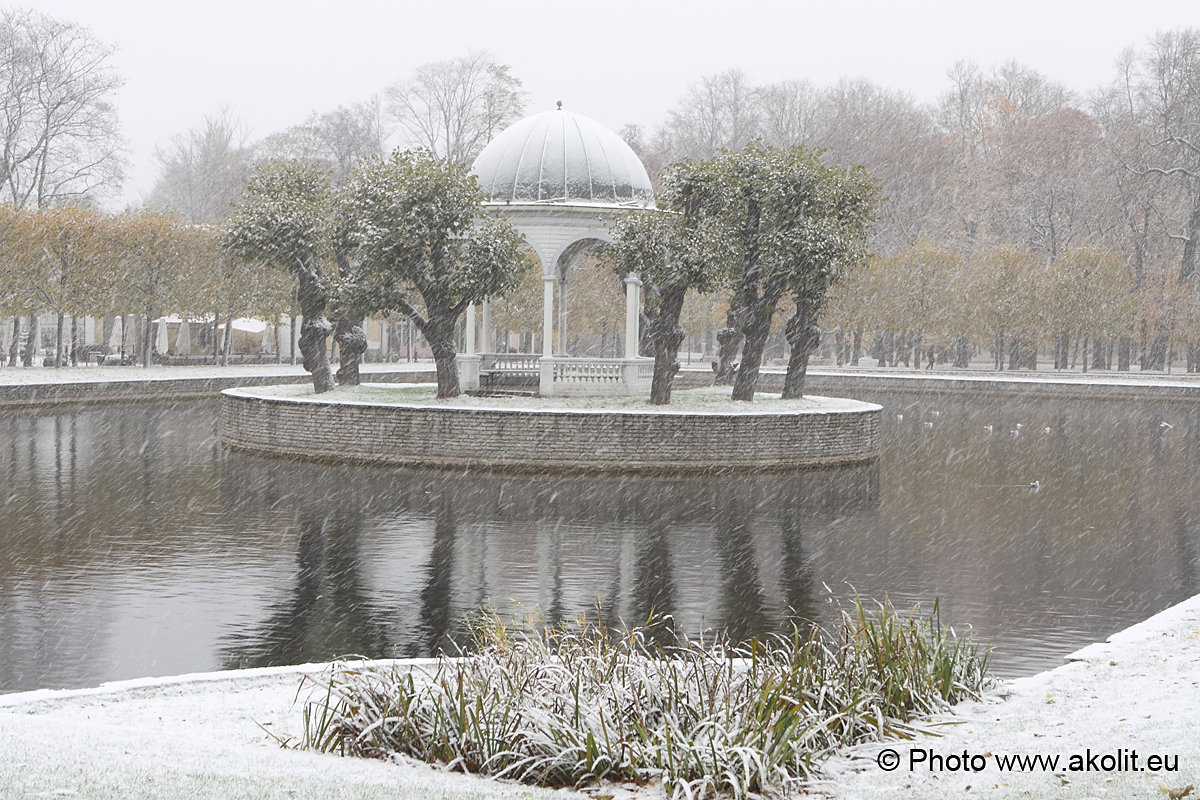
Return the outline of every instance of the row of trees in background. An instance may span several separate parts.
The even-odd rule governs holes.
[[[68,332],[63,328],[68,320],[75,327],[83,316],[100,318],[123,317],[122,336],[136,327],[138,340],[125,343],[147,365],[152,351],[150,320],[172,312],[196,319],[226,320],[226,337],[232,332],[231,319],[251,315],[270,319],[292,310],[292,288],[278,275],[264,274],[223,251],[218,228],[188,224],[174,215],[148,211],[109,215],[79,206],[19,210],[4,203],[0,208],[0,316],[14,317],[8,362],[17,363],[21,316],[30,318],[30,343],[23,356],[28,366],[36,349],[37,316],[48,312],[56,317],[56,362],[61,363],[70,342],[79,342],[79,330]]]
[[[831,292],[822,323],[839,331],[838,361],[856,364],[864,346],[864,333],[874,336],[874,354],[881,364],[918,363],[923,355],[965,368],[971,350],[991,350],[996,368],[1026,369],[1036,347],[1045,346],[1053,352],[1055,369],[1074,367],[1082,356],[1085,370],[1090,346],[1096,367],[1111,368],[1114,342],[1124,340],[1123,368],[1128,368],[1130,333],[1138,319],[1173,314],[1172,326],[1179,336],[1200,336],[1194,311],[1183,307],[1190,293],[1135,292],[1133,277],[1120,257],[1090,242],[1079,242],[1050,263],[1027,250],[1007,244],[993,245],[968,263],[952,248],[928,238],[889,258],[871,258],[856,266]]]
[[[680,158],[707,158],[723,149],[737,150],[755,139],[779,147],[798,145],[822,149],[827,164],[862,165],[882,183],[882,197],[868,243],[875,257],[858,283],[869,286],[892,266],[911,260],[920,242],[935,241],[970,273],[1025,257],[1051,276],[1063,272],[1054,262],[1086,252],[1100,257],[1099,267],[1088,269],[1089,293],[1106,296],[1108,305],[1125,310],[1120,325],[1109,331],[1050,321],[1055,311],[1036,307],[1046,299],[1018,283],[1028,270],[1009,270],[998,292],[1014,309],[1014,332],[1026,348],[1042,340],[1061,359],[1064,348],[1074,353],[1081,336],[1117,336],[1146,369],[1162,369],[1170,341],[1189,342],[1188,360],[1193,369],[1200,359],[1193,327],[1197,269],[1200,264],[1200,30],[1162,32],[1144,45],[1121,54],[1111,83],[1084,97],[1015,62],[988,71],[964,62],[950,69],[948,90],[931,106],[920,105],[904,94],[860,80],[845,80],[824,89],[799,80],[757,86],[738,70],[705,77],[691,87],[656,132],[629,125],[622,133],[656,176]],[[937,329],[941,322],[926,316],[895,317],[952,305],[961,281],[933,285],[938,303],[897,303],[891,295],[921,293],[904,287],[916,274],[892,275],[891,291],[860,294],[860,301],[885,305],[861,310],[862,322],[837,319],[849,331],[885,329],[884,338]],[[957,313],[964,321],[953,335],[979,339],[971,312],[986,313],[995,293]]]

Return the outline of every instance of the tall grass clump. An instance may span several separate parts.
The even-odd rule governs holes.
[[[328,752],[382,758],[403,755],[463,771],[547,786],[584,786],[602,779],[661,784],[672,797],[748,796],[776,793],[812,775],[819,760],[837,748],[883,737],[912,735],[914,717],[943,709],[965,697],[978,695],[986,682],[987,653],[942,625],[937,615],[900,614],[887,602],[866,608],[857,600],[832,634],[817,628],[736,644],[723,639],[660,645],[662,621],[618,632],[585,617],[570,625],[512,627],[493,612],[473,626],[474,651],[458,658],[441,657],[429,668],[357,666],[339,661],[319,682],[322,690],[306,705],[304,746]]]

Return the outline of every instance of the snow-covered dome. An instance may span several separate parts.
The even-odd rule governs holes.
[[[615,207],[654,207],[654,198],[651,183],[645,168],[633,150],[614,133],[590,118],[564,110],[556,110],[540,113],[519,121],[503,131],[490,142],[475,160],[472,169],[485,193],[488,204],[552,204]]]

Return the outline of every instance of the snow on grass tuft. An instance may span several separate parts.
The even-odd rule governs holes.
[[[321,690],[306,705],[304,745],[321,751],[380,758],[411,757],[459,770],[540,785],[584,787],[603,780],[662,785],[673,797],[700,798],[718,794],[741,798],[781,792],[813,775],[816,762],[838,748],[883,737],[909,737],[915,732],[914,717],[942,710],[965,697],[977,697],[987,683],[987,653],[942,626],[938,616],[900,615],[887,602],[867,609],[857,602],[832,635],[818,629],[735,644],[721,637],[710,643],[674,640],[664,619],[619,633],[585,616],[574,623],[548,627],[533,620],[514,628],[493,613],[475,623],[473,653],[460,658],[440,658],[434,667],[410,669],[336,663],[317,682]]]

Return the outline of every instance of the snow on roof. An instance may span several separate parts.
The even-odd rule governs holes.
[[[560,109],[533,115],[514,124],[497,135],[476,158],[472,168],[490,203],[545,204],[621,207],[654,207],[654,196],[651,181],[640,159],[620,137],[589,117]]]

